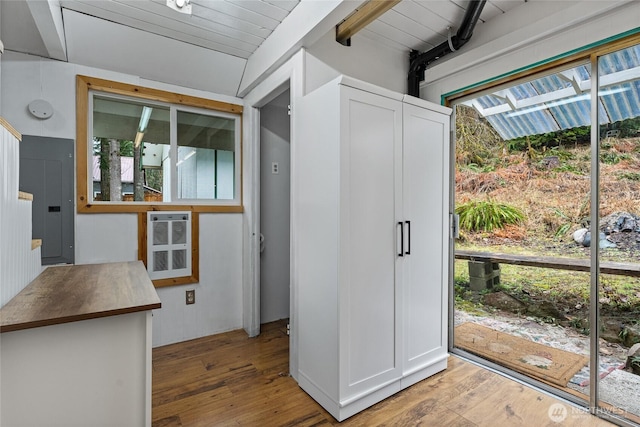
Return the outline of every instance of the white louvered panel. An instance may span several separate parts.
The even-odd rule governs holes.
[[[40,249],[31,250],[32,228],[31,220],[32,214],[32,201],[18,199],[19,155],[19,141],[4,126],[0,126],[2,133],[2,141],[0,141],[0,175],[2,179],[0,199],[0,304],[4,305],[19,292],[41,272]]]
[[[161,212],[147,212],[147,268],[151,280],[190,276],[192,272],[191,267],[191,212],[171,212],[163,211]]]

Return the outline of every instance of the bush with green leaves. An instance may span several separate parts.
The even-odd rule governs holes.
[[[492,200],[484,201],[471,201],[461,204],[456,208],[456,212],[459,216],[460,220],[460,228],[469,231],[481,231],[490,232],[496,229],[500,229],[510,224],[517,224],[521,222],[525,219],[524,213],[516,207],[506,204],[496,202]]]

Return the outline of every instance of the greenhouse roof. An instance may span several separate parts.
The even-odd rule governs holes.
[[[474,108],[494,127],[504,140],[531,135],[547,133],[591,124],[590,111],[591,67],[587,64],[496,91],[461,103]],[[598,99],[599,119],[601,125],[640,116],[640,45],[600,57],[599,61],[600,75],[600,87]]]

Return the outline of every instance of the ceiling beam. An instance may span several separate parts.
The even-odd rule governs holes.
[[[67,54],[62,15],[62,11],[59,0],[26,0],[27,5],[34,20],[46,49],[50,58],[67,61]]]
[[[400,0],[369,0],[348,17],[342,22],[336,26],[336,41],[346,46],[350,46],[351,37],[400,2]]]

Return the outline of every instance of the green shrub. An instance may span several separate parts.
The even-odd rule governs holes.
[[[460,228],[470,231],[485,231],[489,232],[495,229],[500,229],[509,224],[516,224],[524,220],[524,213],[516,207],[489,200],[487,201],[471,201],[460,205],[455,209],[460,218]]]

